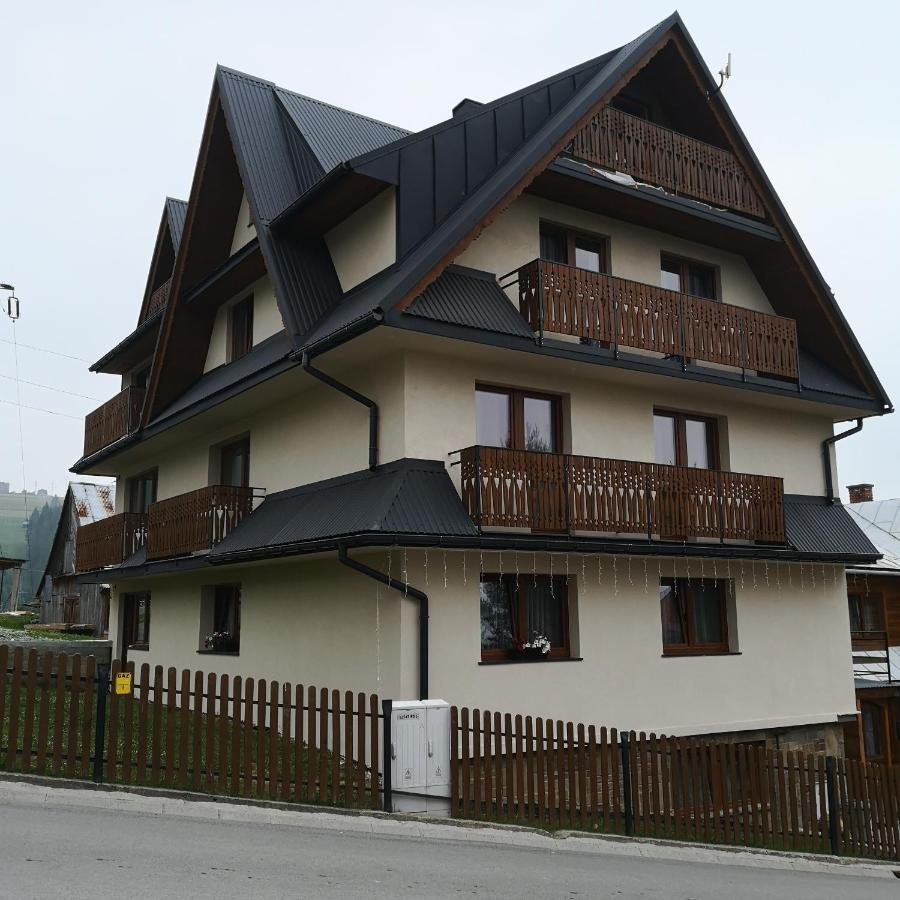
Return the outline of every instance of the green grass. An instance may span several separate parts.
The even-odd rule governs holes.
[[[19,630],[24,630],[27,625],[37,622],[38,618],[37,614],[31,613],[24,615],[17,615],[6,613],[0,613],[0,629]]]

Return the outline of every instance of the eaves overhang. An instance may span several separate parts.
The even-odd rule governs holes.
[[[148,318],[110,350],[89,367],[89,371],[97,373],[122,374],[122,370],[118,367],[115,371],[109,368],[115,360],[135,349],[140,343],[158,330],[162,317],[162,309]]]

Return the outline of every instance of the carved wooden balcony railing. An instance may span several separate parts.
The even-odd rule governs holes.
[[[150,318],[166,306],[168,299],[171,282],[171,278],[162,284],[151,294],[144,317],[145,320]]]
[[[478,527],[521,528],[550,532],[594,532],[640,534],[650,538],[694,538],[784,543],[783,483],[782,478],[564,454],[512,450],[480,446],[461,450],[461,493],[466,510]]]
[[[600,166],[631,175],[636,180],[661,187],[668,191],[717,206],[763,218],[766,211],[745,171],[733,153],[607,106],[577,134],[568,149],[572,156]]]
[[[796,380],[798,376],[796,323],[789,319],[625,279],[542,260],[534,260],[517,271],[519,310],[533,331],[542,337],[546,333],[573,335],[613,345],[720,364]]]
[[[123,390],[96,410],[88,414],[85,419],[84,456],[88,456],[102,449],[117,440],[133,432],[138,426],[145,395],[144,387],[130,386]]]
[[[851,645],[854,677],[858,677],[890,682],[894,681],[890,661],[889,637],[887,631],[851,631]]]
[[[225,538],[254,508],[254,501],[263,491],[250,487],[214,485],[159,501],[150,506],[148,528],[147,559],[156,559],[177,556],[210,549]]]
[[[75,567],[77,572],[85,572],[118,565],[144,546],[147,533],[147,515],[138,513],[122,513],[79,527],[76,534]]]

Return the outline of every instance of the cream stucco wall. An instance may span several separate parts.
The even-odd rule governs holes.
[[[239,249],[247,244],[256,237],[256,231],[255,226],[252,221],[248,198],[245,192],[242,198],[231,247],[230,252],[231,256]]]
[[[502,566],[496,553],[467,553],[464,577],[462,553],[447,553],[447,584],[444,588],[442,552],[430,551],[427,580],[423,553],[410,551],[405,562],[411,582],[428,593],[430,602],[430,695],[486,709],[680,734],[762,728],[830,721],[855,710],[844,576],[841,569],[804,566],[802,585],[799,566],[730,563],[735,587],[735,615],[728,627],[737,633],[735,654],[699,657],[663,657],[656,560],[649,559],[645,583],[643,560],[612,557],[585,557],[572,555],[568,562],[580,661],[481,665],[478,569],[528,574],[550,570],[547,555],[504,553]],[[418,609],[415,602],[331,561],[295,561],[130,584],[127,590],[151,590],[150,650],[129,652],[132,661],[277,679],[355,690],[377,691],[382,697],[414,698],[418,674]],[[199,655],[201,585],[237,582],[242,584],[241,650],[239,657]],[[728,576],[727,563],[702,563],[663,563],[663,574],[697,577]],[[388,562],[385,552],[369,552],[363,560],[385,570]],[[400,577],[403,551],[393,550],[391,565],[394,577]],[[554,556],[555,573],[565,572],[565,555]],[[111,634],[118,616],[116,602],[111,615]]]
[[[540,256],[539,227],[541,220],[584,230],[609,238],[611,271],[613,275],[654,285],[660,285],[661,252],[670,253],[706,263],[718,268],[723,302],[770,313],[774,311],[744,258],[738,255],[615,219],[598,215],[531,195],[525,194],[512,204],[454,261],[459,264],[503,275]]]
[[[388,188],[327,233],[325,237],[342,289],[346,292],[396,261],[396,205],[394,188]]]
[[[657,407],[718,417],[723,467],[731,471],[784,477],[786,493],[821,494],[825,491],[820,442],[832,432],[831,420],[823,415],[755,406],[726,392],[692,391],[690,386],[659,379],[630,386],[576,366],[550,372],[524,362],[512,364],[474,364],[469,360],[435,354],[409,354],[406,359],[405,398],[405,453],[411,457],[444,459],[449,451],[475,444],[475,383],[532,389],[559,394],[564,397],[566,449],[577,454],[654,462],[653,411]]]
[[[268,276],[264,276],[233,299],[225,303],[217,310],[203,371],[207,372],[227,362],[229,337],[229,314],[232,307],[238,302],[252,292],[253,296],[253,344],[255,345],[283,329],[283,322],[278,308],[272,283]]]

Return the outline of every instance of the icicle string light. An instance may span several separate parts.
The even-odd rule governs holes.
[[[645,555],[643,559],[644,581],[644,592],[649,593],[648,565],[647,558]]]
[[[409,585],[408,580],[407,553],[406,547],[403,551],[402,563],[404,586],[404,596],[408,596],[408,589]]]
[[[517,592],[519,588],[519,560],[518,551],[515,551],[515,581]]]
[[[613,554],[612,560],[613,570],[614,592],[614,596],[618,596],[617,573],[617,557]]]
[[[627,574],[629,585],[633,587],[632,570],[632,558],[633,557],[629,556],[627,566]]]
[[[430,584],[429,583],[428,560],[428,550],[429,549],[425,548],[424,555],[424,577],[426,585]]]
[[[442,552],[443,576],[443,586],[446,591],[448,582],[447,571],[447,556],[445,548]]]

